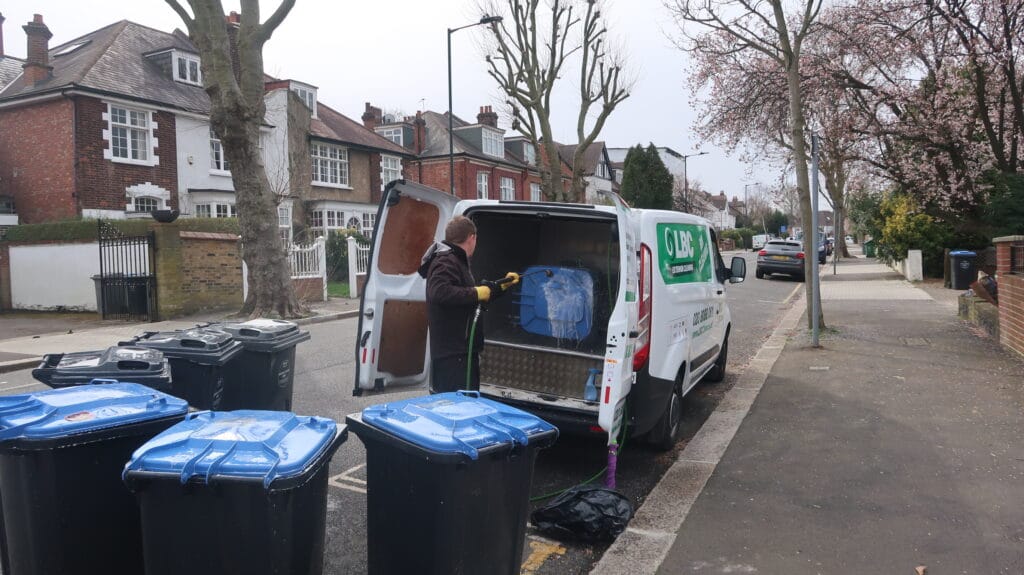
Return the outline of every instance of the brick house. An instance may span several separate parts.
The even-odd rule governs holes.
[[[482,106],[475,123],[469,123],[456,116],[452,118],[455,184],[454,194],[463,199],[483,199],[533,201],[541,201],[540,175],[536,167],[539,154],[527,140],[521,136],[505,137],[505,130],[498,127],[498,114],[489,106]],[[405,178],[442,190],[450,190],[448,115],[430,111],[419,112],[413,117],[397,118],[382,114],[381,109],[366,103],[362,120],[365,127],[401,146],[413,154],[405,168]],[[569,173],[564,164],[560,163],[563,185],[567,187]]]
[[[68,219],[146,217],[155,209],[177,209],[186,217],[234,217],[236,205],[230,167],[209,124],[209,100],[202,86],[202,67],[196,48],[182,31],[167,33],[127,21],[117,22],[51,49],[48,43],[52,35],[38,14],[24,27],[28,44],[26,60],[0,57],[0,174],[0,213],[17,210],[17,223],[35,223]],[[294,225],[317,227],[317,213],[323,221],[320,231],[359,223],[360,228],[372,227],[382,179],[402,174],[401,161],[412,154],[317,101],[316,87],[299,81],[267,78],[267,115],[261,137],[264,163],[274,191],[280,195],[279,226],[283,239],[291,241]],[[238,25],[238,14],[225,17],[230,34]],[[342,220],[346,225],[327,225]]]
[[[586,183],[585,202],[591,204],[595,203],[598,199],[598,192],[602,191],[619,193],[619,185],[616,180],[616,172],[609,154],[609,150],[603,141],[592,143],[582,155],[582,162],[583,176]],[[562,160],[566,165],[571,166],[578,144],[559,144],[558,149]]]

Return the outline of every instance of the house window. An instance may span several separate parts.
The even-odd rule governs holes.
[[[515,200],[515,186],[513,178],[507,177],[502,177],[500,180],[500,194],[501,200],[510,201]]]
[[[212,217],[210,204],[197,204],[195,207],[195,217],[209,218]]]
[[[227,172],[230,170],[226,156],[225,158],[223,147],[221,142],[211,127],[209,136],[210,140],[211,170],[221,172]]]
[[[278,224],[279,234],[283,245],[287,248],[291,245],[292,237],[291,214],[291,206],[286,204],[287,205],[279,205],[277,210],[278,214]]]
[[[337,211],[331,210],[326,210],[326,227],[331,228],[335,228],[339,227],[339,215]]]
[[[224,218],[235,217],[235,208],[234,204],[230,204],[218,203],[215,207],[215,217],[220,218]]]
[[[541,202],[541,187],[539,183],[530,183],[530,201],[535,202]]]
[[[400,179],[402,167],[400,158],[396,156],[389,156],[385,155],[381,157],[381,189],[383,190],[386,185],[392,181]]]
[[[361,229],[361,223],[359,218],[355,216],[351,216],[348,220],[346,224],[346,228],[351,230],[355,230],[357,231]]]
[[[362,234],[367,237],[371,237],[374,229],[375,223],[376,213],[362,213]]]
[[[12,214],[16,214],[14,201],[12,197],[6,196],[0,196],[0,214],[4,214],[7,215]]]
[[[317,228],[323,228],[324,214],[322,210],[317,210],[310,213],[310,222],[312,227]]]
[[[199,57],[191,54],[179,53],[175,52],[176,68],[175,78],[177,81],[200,86],[202,85],[202,77]]]
[[[313,143],[311,147],[312,163],[312,181],[316,184],[338,187],[349,187],[349,173],[348,150],[337,146]]]
[[[310,111],[313,118],[317,118],[316,109],[316,102],[317,98],[316,89],[311,87],[292,83],[291,85],[291,89],[303,102]]]
[[[378,133],[385,138],[399,145],[403,145],[403,129],[399,126],[394,128],[384,128],[379,130]]]
[[[523,156],[526,162],[530,165],[536,165],[536,150],[532,143],[528,142],[523,142],[523,148],[524,152]]]
[[[597,167],[596,174],[599,177],[605,179],[609,179],[609,173],[607,164],[604,162],[600,162]]]
[[[500,132],[482,127],[482,150],[484,154],[496,157],[504,157],[504,142],[503,136]]]
[[[196,204],[194,208],[195,213],[195,217],[206,218],[221,218],[236,217],[235,205],[228,203],[208,202],[210,203]]]
[[[489,172],[478,171],[477,174],[477,199],[488,199],[488,188]]]
[[[111,159],[120,160],[129,162],[150,164],[154,159],[152,150],[153,142],[150,112],[120,106],[110,105],[109,112],[109,136],[110,146],[109,151]]]
[[[149,213],[155,211],[159,208],[161,202],[158,198],[143,196],[134,198],[134,211],[140,213]]]

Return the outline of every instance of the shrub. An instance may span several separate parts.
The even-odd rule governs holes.
[[[326,241],[326,256],[328,277],[329,281],[348,281],[348,254],[347,237],[354,237],[359,243],[368,244],[369,240],[359,232],[354,230],[340,230],[328,235]]]
[[[7,228],[5,240],[15,242],[70,241],[95,240],[98,236],[98,224],[96,219],[82,219],[36,224],[24,224]],[[239,234],[239,226],[237,218],[181,218],[174,223],[183,231],[193,231],[227,233]],[[126,235],[131,236],[142,235],[158,223],[150,219],[124,219],[122,220],[103,220]]]
[[[944,250],[952,238],[949,227],[921,211],[918,205],[911,197],[904,195],[894,195],[882,201],[879,212],[882,220],[881,235],[877,240],[877,256],[885,262],[899,261],[905,259],[909,250],[918,249],[922,251],[923,273],[931,277],[942,277]]]

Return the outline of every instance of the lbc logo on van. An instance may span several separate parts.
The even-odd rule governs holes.
[[[665,246],[668,257],[675,259],[691,259],[694,255],[694,251],[692,233],[688,230],[665,228],[664,235]]]
[[[668,284],[709,281],[710,276],[710,266],[708,266],[707,231],[705,227],[697,224],[674,224],[665,223],[657,225],[657,231],[659,247],[658,259],[663,279]]]

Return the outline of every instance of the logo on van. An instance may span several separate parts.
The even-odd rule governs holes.
[[[691,224],[661,223],[657,225],[656,230],[658,241],[658,261],[663,279],[667,284],[705,282],[711,280],[712,268],[706,226]]]

